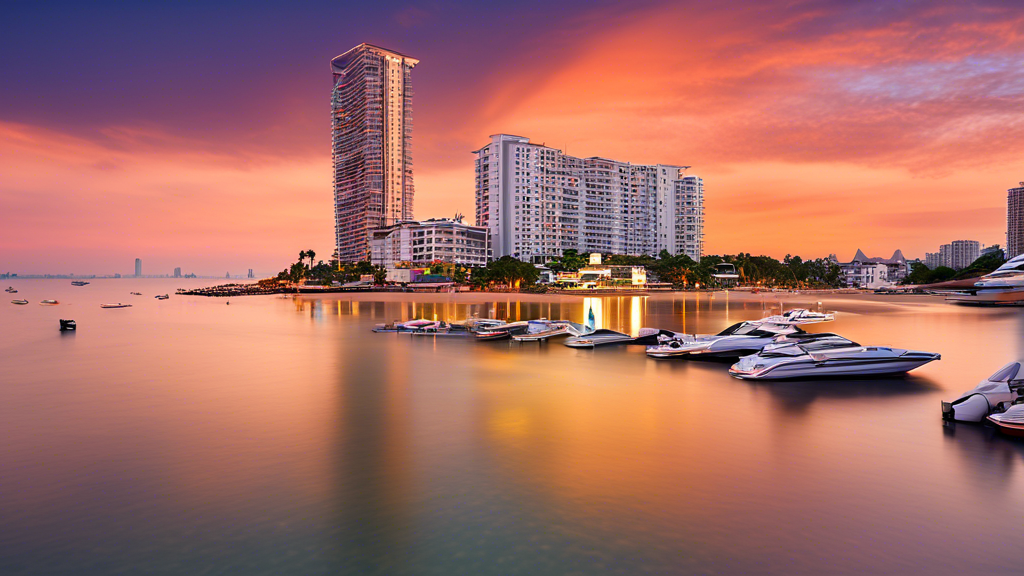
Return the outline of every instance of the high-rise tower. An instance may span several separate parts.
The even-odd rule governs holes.
[[[364,43],[331,60],[334,86],[332,93],[332,130],[337,257],[342,261],[368,260],[369,237],[372,230],[413,218],[413,199],[414,191],[411,154],[412,108],[411,70],[419,61],[395,52]]]
[[[1007,214],[1007,233],[1006,258],[1010,259],[1020,254],[1024,253],[1024,182],[1020,182],[1020,187],[1008,189]]]

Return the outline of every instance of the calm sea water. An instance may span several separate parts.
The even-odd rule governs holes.
[[[173,296],[174,288],[210,281],[121,279],[74,287],[66,280],[20,280],[0,309],[0,574],[346,574],[929,573],[1003,573],[1019,570],[1024,492],[1024,443],[1003,438],[982,426],[943,426],[938,405],[1021,355],[1024,311],[959,308],[932,297],[870,297],[678,295],[590,299],[471,295],[366,295],[320,298],[247,297],[228,300]],[[583,320],[590,308],[603,327],[635,332],[642,326],[711,333],[773,307],[818,306],[839,311],[837,322],[811,329],[835,331],[859,342],[941,352],[943,359],[898,380],[753,383],[731,379],[724,363],[646,359],[641,346],[579,351],[557,344],[520,344],[370,333],[375,323],[420,317],[463,318],[469,315]],[[57,318],[76,318],[79,332],[59,334]],[[100,302],[133,302],[130,309],[101,310]],[[57,307],[38,306],[43,297],[61,300]],[[8,304],[14,296],[30,299],[28,307]]]

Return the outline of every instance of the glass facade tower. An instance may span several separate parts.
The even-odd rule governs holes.
[[[332,102],[332,149],[337,253],[340,261],[358,261],[369,259],[369,239],[373,230],[413,218],[413,202],[414,190],[411,153],[412,105],[411,71],[418,61],[396,52],[366,44],[362,44],[331,60],[333,79]]]

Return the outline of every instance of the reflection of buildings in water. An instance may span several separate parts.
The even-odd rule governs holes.
[[[335,495],[332,499],[339,532],[333,548],[340,556],[334,561],[351,572],[370,573],[404,571],[403,558],[392,553],[397,549],[407,549],[411,544],[406,536],[411,522],[412,440],[408,385],[411,376],[405,355],[393,355],[388,362],[366,362],[367,353],[357,342],[338,347],[338,411],[336,443],[333,452],[335,464]]]
[[[599,297],[584,297],[583,304],[582,315],[578,321],[584,325],[589,325],[591,315],[591,311],[594,319],[594,328],[598,329],[605,328],[605,322],[603,308],[603,299]]]

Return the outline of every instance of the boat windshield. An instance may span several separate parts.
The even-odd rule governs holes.
[[[1020,362],[1014,362],[1005,366],[987,380],[994,382],[1006,382],[1014,379],[1016,376],[1020,368]]]

